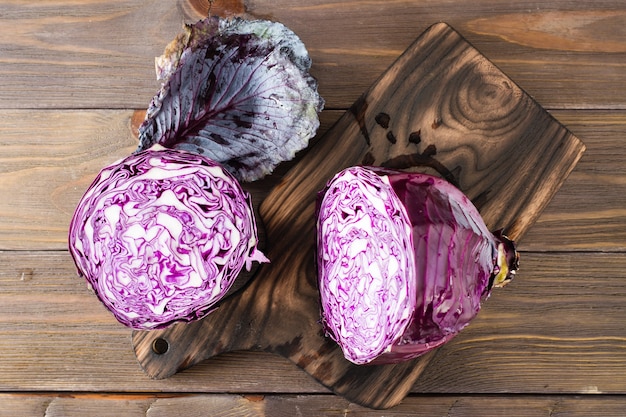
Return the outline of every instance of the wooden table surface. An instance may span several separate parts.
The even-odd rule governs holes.
[[[451,0],[291,1],[287,0],[215,1],[212,12],[221,16],[236,15],[277,20],[294,30],[306,44],[314,61],[312,72],[326,101],[320,134],[324,133],[385,69],[431,24],[442,21],[451,25],[586,145],[587,150],[558,193],[519,244],[523,265],[515,281],[489,299],[477,319],[454,340],[439,350],[402,404],[385,411],[363,408],[333,394],[284,358],[261,352],[238,352],[221,355],[165,380],[151,380],[142,371],[131,348],[131,331],[118,323],[98,302],[77,275],[66,248],[68,223],[77,202],[100,168],[130,153],[137,146],[136,130],[157,87],[152,60],[181,29],[182,22],[192,23],[207,14],[208,1],[116,0],[0,0],[0,416],[533,416],[626,416],[626,51],[626,3],[622,1],[539,1]]]

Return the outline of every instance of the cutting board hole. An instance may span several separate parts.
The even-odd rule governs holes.
[[[169,343],[166,339],[162,338],[157,338],[153,341],[152,345],[152,349],[154,353],[158,355],[162,355],[168,352],[169,348]]]

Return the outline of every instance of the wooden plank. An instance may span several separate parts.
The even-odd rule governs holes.
[[[626,40],[620,35],[626,16],[626,10],[620,1],[601,5],[597,3],[562,1],[543,2],[539,8],[526,2],[476,1],[462,7],[452,3],[441,1],[416,2],[380,0],[356,3],[337,0],[300,2],[288,0],[255,2],[250,14],[263,14],[288,24],[302,37],[316,63],[315,72],[320,78],[320,91],[332,106],[348,106],[391,64],[419,33],[435,22],[445,22],[456,28],[478,49],[546,108],[626,108],[622,94],[608,91],[612,88],[608,80],[615,85],[624,85],[620,79],[626,71]],[[371,31],[372,27],[385,28],[379,31]]]
[[[587,150],[566,182],[552,200],[544,212],[520,243],[520,247],[526,250],[571,250],[626,251],[626,163],[626,114],[622,112],[608,112],[604,111],[580,112],[554,111],[553,115],[581,138],[587,146]]]
[[[63,249],[67,247],[67,233],[69,222],[79,199],[101,168],[129,154],[135,149],[137,141],[133,136],[129,127],[133,113],[126,111],[35,111],[4,110],[0,122],[0,142],[3,151],[0,158],[0,249]]]
[[[174,2],[143,1],[102,2],[98,0],[45,2],[19,1],[1,1],[0,6],[0,87],[3,108],[125,108],[132,107],[145,108],[158,87],[154,73],[154,57],[161,54],[165,45],[180,31],[182,18]]]
[[[93,110],[78,111],[46,110],[0,110],[0,145],[3,151],[0,157],[0,196],[8,196],[0,199],[0,249],[11,250],[65,249],[67,229],[76,204],[87,187],[101,168],[130,153],[137,146],[133,130],[143,118],[143,111],[115,111]],[[585,154],[538,220],[519,243],[522,250],[585,250],[622,251],[626,249],[626,166],[623,162],[626,158],[626,111],[552,111],[553,115],[583,141],[587,147]],[[341,111],[324,111],[321,116],[320,136],[344,113]],[[277,171],[284,173],[287,167],[282,167]]]
[[[242,14],[254,18],[269,18],[283,22],[303,38],[314,61],[313,74],[320,79],[320,91],[326,99],[328,108],[348,108],[418,35],[433,23],[444,21],[455,27],[481,51],[544,106],[550,108],[626,108],[621,89],[614,87],[626,83],[626,42],[621,35],[626,12],[623,2],[576,2],[557,0],[543,2],[540,9],[526,2],[478,1],[460,8],[443,0],[416,2],[381,0],[355,3],[336,0],[303,2],[290,0],[245,2],[217,0],[213,12],[222,15]],[[4,0],[0,5],[0,108],[145,108],[157,89],[152,60],[180,30],[182,21],[193,22],[205,14],[208,2],[190,0],[175,2],[128,0],[116,2],[63,0],[52,3],[21,0]]]
[[[104,395],[82,394],[63,396],[51,394],[0,394],[0,417],[29,416],[64,417],[114,417],[118,416],[133,417],[168,417],[176,415],[194,416],[231,417],[330,417],[343,416],[380,417],[382,412],[356,405],[338,397],[323,395],[294,396],[286,395],[229,395],[225,394],[160,396],[144,395]],[[510,395],[488,396],[471,396],[453,395],[449,396],[409,396],[400,405],[385,411],[384,415],[390,417],[428,417],[437,416],[458,417],[473,416],[494,417],[510,417],[513,412],[516,417],[552,417],[560,415],[571,417],[611,417],[621,415],[626,407],[626,396],[569,396],[565,395],[545,396]]]

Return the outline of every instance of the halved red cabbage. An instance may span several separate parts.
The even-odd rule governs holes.
[[[139,152],[103,169],[80,201],[71,223],[69,235],[69,248],[80,274],[84,276],[101,301],[121,323],[136,329],[152,329],[164,327],[176,321],[189,321],[199,319],[208,314],[231,289],[244,265],[249,271],[253,261],[264,262],[268,261],[257,247],[257,231],[250,197],[240,186],[236,179],[218,164],[202,156],[183,151],[163,149]]]
[[[404,172],[372,167],[351,167],[337,174],[320,194],[318,202],[317,233],[318,273],[322,320],[328,335],[338,343],[347,359],[357,364],[374,364],[395,363],[417,357],[450,340],[474,318],[494,285],[500,286],[509,281],[518,265],[518,258],[513,243],[500,233],[492,234],[485,225],[478,211],[463,193],[445,180],[430,175]]]
[[[248,181],[257,180],[270,173],[281,162],[292,159],[298,151],[306,147],[319,127],[318,113],[325,103],[317,91],[317,82],[309,73],[311,61],[304,45],[297,35],[282,24],[265,20],[226,19],[211,17],[185,27],[185,32],[174,40],[156,61],[157,76],[164,81],[161,89],[152,101],[139,131],[139,150],[145,150],[155,144],[202,154],[220,163],[239,180]]]

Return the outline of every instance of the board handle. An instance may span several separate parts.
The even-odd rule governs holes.
[[[253,350],[262,348],[257,343],[258,335],[253,332],[251,327],[246,327],[240,322],[233,323],[237,314],[232,311],[241,295],[240,293],[235,293],[222,303],[211,315],[211,320],[202,320],[186,323],[177,323],[163,329],[146,331],[132,331],[132,343],[137,360],[144,371],[152,379],[164,379],[207,359],[222,353],[238,350]]]

